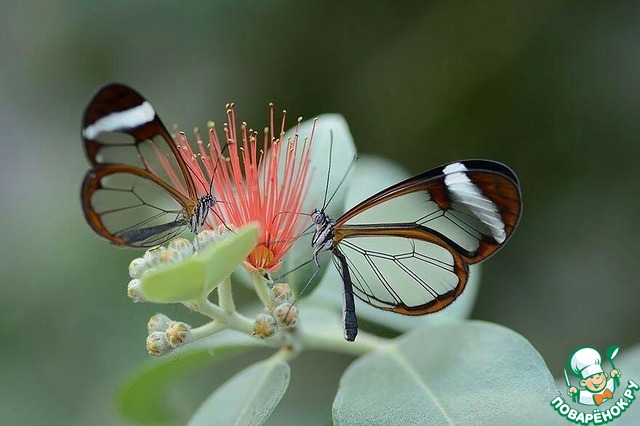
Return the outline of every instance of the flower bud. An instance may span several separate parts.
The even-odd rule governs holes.
[[[263,313],[258,314],[254,323],[252,335],[264,339],[274,335],[277,330],[277,326],[275,318],[272,315]]]
[[[179,253],[173,250],[170,249],[166,249],[162,251],[161,252],[158,257],[158,260],[160,264],[169,264],[176,263],[180,261],[181,257]]]
[[[161,246],[159,246],[150,249],[144,254],[143,259],[146,261],[148,268],[157,266],[159,262],[159,258],[162,252],[167,249]]]
[[[229,237],[233,232],[234,227],[233,224],[223,225],[225,224],[220,224],[213,230],[215,238],[217,241],[223,240]]]
[[[147,337],[146,342],[146,348],[150,355],[155,356],[161,356],[166,354],[172,349],[170,345],[165,336],[165,332],[153,332]]]
[[[129,283],[127,287],[127,293],[129,298],[135,303],[140,303],[146,301],[142,293],[141,286],[141,279],[132,279]]]
[[[192,243],[188,240],[184,238],[176,238],[169,243],[168,248],[170,250],[172,250],[178,253],[181,259],[192,255],[194,250]]]
[[[203,250],[204,248],[213,243],[215,243],[216,235],[214,231],[210,230],[203,230],[196,235],[195,244],[199,251]]]
[[[191,328],[188,324],[181,322],[171,322],[165,333],[166,339],[173,348],[181,346],[191,340]]]
[[[143,274],[148,268],[147,262],[142,258],[136,258],[131,261],[129,268],[129,274],[131,278],[141,278]]]
[[[273,313],[278,325],[284,328],[291,328],[295,326],[297,321],[297,308],[289,303],[283,303],[274,308]]]
[[[161,313],[157,313],[150,318],[147,325],[148,332],[150,333],[158,331],[162,331],[162,332],[166,331],[172,321],[169,317]]]
[[[276,304],[280,304],[291,301],[292,296],[292,291],[287,283],[277,283],[272,287],[271,292],[272,296]]]

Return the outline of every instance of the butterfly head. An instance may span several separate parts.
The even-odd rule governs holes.
[[[312,220],[316,225],[320,225],[324,224],[328,221],[328,217],[327,216],[324,212],[323,210],[315,209],[314,209],[311,215]]]
[[[208,209],[212,207],[216,202],[217,200],[210,194],[206,194],[199,199],[199,203],[204,207]]]
[[[312,239],[311,244],[314,249],[314,256],[323,251],[331,250],[334,245],[333,240],[334,234],[333,227],[335,223],[326,215],[323,209],[314,209],[311,216],[316,228]]]

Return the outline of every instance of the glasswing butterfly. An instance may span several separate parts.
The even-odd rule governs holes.
[[[93,230],[100,236],[117,245],[139,248],[147,248],[162,244],[178,235],[186,228],[195,233],[206,223],[209,211],[218,201],[211,193],[211,187],[202,182],[194,182],[176,144],[150,103],[135,90],[120,84],[110,84],[100,89],[87,106],[82,123],[82,137],[87,157],[92,167],[85,176],[81,190],[81,199],[85,218]]]
[[[311,216],[315,229],[312,240],[313,258],[319,271],[318,254],[327,251],[332,252],[334,263],[343,280],[343,316],[345,339],[349,341],[355,340],[358,328],[353,295],[373,307],[406,315],[423,315],[439,311],[451,303],[463,292],[469,276],[469,266],[487,259],[505,244],[512,234],[521,216],[522,204],[518,178],[512,170],[498,162],[486,160],[468,160],[454,162],[432,169],[387,188],[361,202],[333,221],[324,212],[325,207],[314,210]]]

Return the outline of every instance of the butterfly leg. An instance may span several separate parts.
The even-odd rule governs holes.
[[[338,249],[334,247],[333,253],[340,262],[340,271],[343,282],[343,312],[344,336],[347,341],[354,341],[357,335],[358,330],[357,317],[355,310],[355,305],[352,282],[346,258],[342,252]]]
[[[316,266],[316,268],[314,272],[310,278],[304,286],[300,292],[294,303],[295,304],[298,300],[304,293],[308,287],[320,271],[320,269],[321,269],[319,264],[318,257],[319,252],[316,250],[313,255],[313,260]]]
[[[315,263],[316,269],[310,278],[307,282],[302,289],[299,294],[291,304],[291,306],[287,312],[285,316],[285,322],[287,318],[291,309],[297,302],[320,271],[320,267],[319,262],[317,257],[319,252],[316,250],[313,255],[313,259],[312,259]],[[308,261],[296,268],[297,269],[309,263],[311,261]]]
[[[271,279],[272,283],[278,282],[282,280],[283,278],[300,269],[313,261],[313,258],[312,258],[299,265],[294,268],[275,278]]]
[[[224,226],[227,230],[233,234],[237,233],[236,232],[228,226],[224,220],[219,213],[214,210],[212,205],[211,210],[211,211],[216,217]],[[222,202],[218,200],[217,200],[216,202]]]

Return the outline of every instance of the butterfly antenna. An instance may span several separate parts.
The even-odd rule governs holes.
[[[206,182],[203,181],[200,177],[189,164],[188,162],[183,159],[183,162],[188,169],[191,173],[191,175],[195,177],[199,182],[202,186],[206,188]],[[181,135],[186,139],[184,132],[180,132]],[[178,144],[178,150],[180,150],[180,146]],[[162,150],[161,152],[166,156],[166,152],[165,154]],[[178,155],[182,156],[182,152]],[[200,157],[199,153],[197,157]],[[186,143],[188,144],[188,140]]]
[[[220,163],[220,161],[224,161],[224,159],[223,158],[219,158],[215,165],[211,175],[210,178],[209,193],[210,195],[213,191],[213,184],[215,173],[217,170],[217,168]],[[220,156],[224,156],[224,151],[228,149],[229,144],[227,141],[220,152]]]
[[[195,176],[195,177],[199,182],[202,186],[206,188],[207,184],[207,183],[203,181],[200,177],[189,164],[188,162],[183,160],[183,162],[190,172],[191,174],[191,176]],[[183,133],[181,132],[181,134],[185,134]]]
[[[207,184],[207,183],[200,178],[200,177],[186,161],[185,164],[190,171],[193,177],[194,175],[196,178],[202,186],[206,188]]]
[[[272,220],[272,224],[274,223],[277,217],[281,214],[290,214],[299,215],[310,216],[312,215],[308,213],[289,211],[283,211],[281,212],[277,212],[279,213],[275,214]]]
[[[333,139],[333,132],[334,131],[330,130],[330,147],[329,158],[327,175],[325,187],[324,197],[323,199],[322,209],[323,211],[327,204],[327,198],[330,179],[332,162]]]
[[[303,236],[309,235],[316,231],[315,230],[311,230],[310,228],[315,225],[310,225],[309,227],[305,229],[302,233],[294,237],[289,239],[277,240],[271,240],[270,243],[275,244],[294,242],[296,241]]]
[[[356,154],[354,156],[344,175],[332,194],[327,202],[327,205],[330,204],[340,188],[346,180],[346,179],[350,173],[356,163],[358,158]],[[327,206],[323,206],[323,210],[325,207]]]

